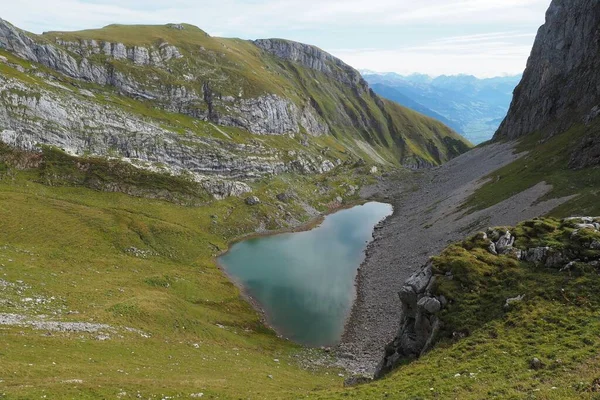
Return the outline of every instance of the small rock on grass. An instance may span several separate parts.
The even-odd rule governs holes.
[[[369,377],[361,375],[355,375],[345,379],[344,383],[344,387],[351,387],[355,386],[372,382],[372,379]]]
[[[254,206],[260,204],[260,202],[261,202],[259,198],[255,196],[251,196],[247,198],[246,198],[245,202],[247,205]]]
[[[530,361],[530,369],[537,370],[539,370],[543,368],[543,364],[540,359],[539,359],[535,357]]]

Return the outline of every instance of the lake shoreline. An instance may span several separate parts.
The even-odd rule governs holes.
[[[356,278],[360,267],[363,263],[366,257],[366,251],[369,245],[373,240],[373,233],[376,227],[393,214],[394,210],[392,205],[384,200],[379,200],[364,198],[335,206],[311,218],[307,221],[291,227],[263,232],[252,232],[235,238],[228,243],[227,249],[219,252],[214,258],[214,262],[220,270],[238,289],[242,297],[257,313],[262,324],[274,332],[281,339],[290,341],[303,348],[334,348],[339,344],[346,329],[346,325],[350,317],[351,311],[357,298],[356,287]],[[377,202],[391,206],[391,212],[373,225],[369,240],[365,243],[365,247],[361,255],[361,259],[354,273],[353,282],[352,298],[349,309],[344,318],[342,333],[335,343],[325,346],[303,344],[293,340],[280,333],[281,329],[276,328],[271,322],[268,314],[261,304],[249,291],[247,287],[220,262],[220,258],[226,255],[230,252],[234,245],[252,239],[270,237],[290,233],[294,233],[307,232],[319,228],[327,217],[342,211],[365,205],[372,202]]]

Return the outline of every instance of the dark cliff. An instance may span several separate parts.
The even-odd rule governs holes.
[[[495,140],[514,139],[539,131],[546,137],[561,133],[577,122],[588,123],[600,114],[598,107],[600,103],[600,75],[597,68],[600,62],[600,2],[596,0],[553,0],[546,14],[546,22],[539,30],[522,81],[515,90],[513,100],[508,114],[494,137]]]

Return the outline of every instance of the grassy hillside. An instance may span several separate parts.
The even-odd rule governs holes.
[[[467,141],[442,124],[381,99],[366,87],[355,87],[341,82],[331,75],[277,57],[262,50],[249,41],[211,37],[197,27],[184,24],[182,29],[173,29],[173,25],[157,26],[135,26],[111,25],[101,29],[76,32],[48,32],[41,36],[29,35],[36,40],[54,44],[58,41],[77,43],[94,40],[98,42],[122,43],[128,46],[158,46],[164,42],[177,47],[184,57],[168,61],[168,68],[134,65],[131,61],[110,59],[102,54],[93,54],[88,58],[95,63],[110,65],[114,70],[123,72],[147,88],[156,88],[156,82],[161,87],[185,87],[201,94],[207,83],[217,98],[228,97],[239,99],[249,99],[272,93],[291,100],[299,107],[310,104],[328,125],[332,135],[345,146],[360,152],[355,140],[363,141],[374,148],[378,155],[389,163],[414,165],[416,159],[424,163],[437,165],[467,150],[471,146]],[[194,107],[206,111],[206,105],[200,100]],[[225,107],[218,107],[216,111],[226,115],[229,111]],[[148,101],[155,106],[165,106],[159,101]],[[330,63],[331,67],[338,72],[339,68]],[[194,76],[192,80],[183,77]]]
[[[527,152],[525,156],[503,168],[499,169],[489,176],[490,181],[477,191],[465,205],[480,209],[490,206],[506,199],[541,182],[546,182],[552,185],[553,189],[545,198],[555,198],[569,196],[576,197],[552,211],[551,216],[564,217],[574,215],[600,215],[600,171],[597,166],[580,169],[573,169],[568,166],[572,157],[577,157],[576,151],[579,147],[583,137],[590,135],[597,135],[600,128],[600,121],[588,126],[578,125],[562,133],[543,140],[543,133],[538,133],[527,136],[520,141],[516,151]]]

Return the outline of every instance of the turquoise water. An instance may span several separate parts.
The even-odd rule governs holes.
[[[372,202],[341,211],[326,217],[321,225],[310,231],[284,234],[250,239],[236,244],[218,260],[222,266],[264,309],[269,323],[282,335],[296,342],[311,346],[334,345],[340,338],[354,298],[354,282],[357,270],[364,258],[364,250],[371,239],[374,226],[384,218],[392,213],[392,207],[387,204]]]

